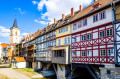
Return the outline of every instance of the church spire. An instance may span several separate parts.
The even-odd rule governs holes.
[[[13,26],[14,27],[18,28],[17,23],[17,22],[16,18],[15,18]]]

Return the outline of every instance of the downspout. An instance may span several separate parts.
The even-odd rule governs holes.
[[[70,46],[71,56],[70,57],[71,57],[71,62],[70,62],[71,63],[71,79],[72,79],[72,34],[71,34],[71,26],[70,27],[71,46]],[[72,24],[71,24],[72,25]]]
[[[117,40],[116,33],[116,24],[115,23],[116,19],[115,14],[115,3],[111,3],[112,10],[112,14],[113,18],[111,19],[113,19],[114,29],[114,56],[115,64],[118,64],[117,54],[118,55],[117,49],[116,38]]]

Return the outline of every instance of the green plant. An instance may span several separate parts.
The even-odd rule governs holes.
[[[9,64],[10,69],[12,66],[12,64]]]

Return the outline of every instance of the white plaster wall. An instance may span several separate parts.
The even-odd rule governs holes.
[[[90,28],[100,25],[107,23],[112,21],[112,8],[109,8],[105,10],[106,14],[106,19],[101,20],[97,20],[99,21],[93,23],[93,15],[88,17],[87,18],[87,26],[82,27],[80,28],[75,29],[77,30],[73,30],[73,25],[71,25],[71,33],[73,33],[84,30]],[[99,18],[99,15],[98,16]]]
[[[93,33],[93,39],[99,38],[98,37],[98,32],[94,32],[96,33]]]
[[[80,51],[78,51],[76,52],[77,56],[80,56]]]
[[[26,62],[17,62],[16,64],[17,68],[26,68]]]
[[[10,43],[19,43],[20,39],[20,30],[16,28],[10,29],[13,31],[11,32],[10,30],[10,35],[12,32],[12,36],[10,36]],[[17,36],[16,34],[17,31]]]
[[[93,50],[93,56],[98,56],[98,50]]]

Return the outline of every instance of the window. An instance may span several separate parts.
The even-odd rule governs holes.
[[[101,12],[100,15],[100,20],[105,19],[105,11],[103,12]]]
[[[68,30],[68,26],[64,27],[60,29],[59,28],[59,33],[67,32]]]
[[[75,22],[73,25],[73,30],[77,29],[77,26]]]
[[[63,50],[58,50],[54,51],[54,57],[64,57],[65,51]]]
[[[78,21],[78,28],[82,27],[82,26],[81,22],[82,24],[81,20],[79,23]]]
[[[99,21],[98,20],[98,14],[97,14],[93,16],[93,22]]]
[[[88,51],[87,52],[87,56],[92,56],[92,51],[90,50]]]
[[[47,43],[47,48],[49,45],[49,43]]]
[[[108,56],[114,56],[114,50],[112,49],[108,49]]]
[[[70,43],[70,37],[68,37],[68,43]]]
[[[87,40],[86,39],[86,36],[82,36],[81,39],[83,41]]]
[[[87,40],[91,40],[92,38],[92,34],[88,34],[87,36]]]
[[[76,38],[75,37],[73,38],[72,39],[73,44],[75,41],[76,43]]]
[[[113,30],[112,29],[108,29],[107,32],[107,36],[109,36],[113,35]]]
[[[103,37],[105,37],[105,31],[100,31],[100,38]]]
[[[100,56],[106,56],[106,52],[105,49],[101,49],[100,52]]]
[[[43,36],[43,41],[45,41],[45,36]]]
[[[45,49],[46,45],[44,42],[44,47]]]
[[[16,34],[17,36],[17,32],[16,30]]]
[[[67,38],[64,38],[64,44],[67,44]]]
[[[42,41],[42,37],[40,37],[40,41]]]
[[[86,26],[87,24],[87,19],[84,19],[83,22],[83,26]]]
[[[65,31],[67,32],[68,31],[68,27],[69,26],[65,27]]]
[[[56,42],[54,40],[53,45],[54,47]]]
[[[58,45],[60,45],[60,39],[58,39]]]
[[[86,55],[85,51],[82,51],[81,54],[82,57],[85,57]]]
[[[95,9],[96,11],[98,8],[98,6],[96,6]]]
[[[72,57],[75,57],[76,52],[72,52]]]

